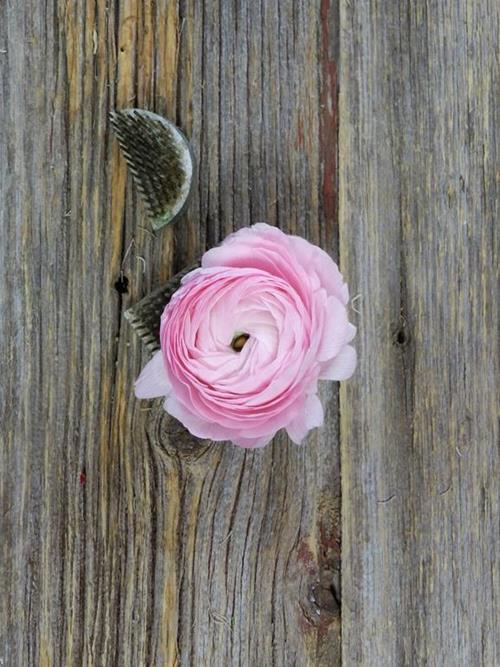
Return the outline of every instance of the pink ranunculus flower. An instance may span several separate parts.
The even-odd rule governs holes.
[[[193,435],[218,441],[232,441],[235,445],[252,448],[265,446],[281,428],[285,428],[293,442],[300,443],[311,429],[323,424],[323,408],[317,394],[319,379],[344,380],[352,376],[356,363],[356,351],[349,344],[357,331],[347,317],[348,290],[336,264],[324,251],[301,238],[284,234],[277,228],[260,223],[232,234],[221,245],[203,254],[201,268],[188,273],[166,307],[161,318],[160,337],[161,349],[145,367],[136,383],[136,397],[141,398],[165,397],[164,409],[183,423]]]

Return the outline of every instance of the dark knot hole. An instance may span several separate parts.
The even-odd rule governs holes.
[[[409,341],[409,333],[404,329],[406,328],[401,327],[395,332],[394,337],[394,341],[396,345],[400,347],[404,347],[408,345]]]

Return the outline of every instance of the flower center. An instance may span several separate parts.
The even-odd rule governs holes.
[[[240,352],[249,338],[249,334],[245,333],[237,332],[233,337],[231,344],[231,348],[236,352]]]

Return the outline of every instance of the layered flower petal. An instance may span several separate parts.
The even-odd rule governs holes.
[[[170,392],[171,386],[168,380],[163,358],[162,352],[158,351],[143,369],[135,384],[135,394],[138,399],[146,399],[165,396]]]
[[[318,361],[325,361],[334,358],[340,351],[345,344],[349,335],[347,314],[345,306],[340,302],[338,298],[332,296],[328,298],[326,306],[325,323],[320,345],[318,351]]]
[[[290,439],[296,444],[300,444],[310,430],[323,424],[324,416],[323,407],[319,398],[316,394],[310,394],[307,397],[302,410],[286,427]]]
[[[345,380],[352,376],[356,366],[357,359],[356,350],[351,346],[347,345],[343,349],[323,371],[320,376],[321,379],[336,380],[338,381]]]

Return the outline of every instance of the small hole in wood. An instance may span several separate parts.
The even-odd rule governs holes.
[[[394,341],[397,346],[402,347],[406,346],[408,344],[409,340],[409,336],[405,329],[404,328],[400,328],[395,332],[394,337]]]
[[[127,294],[128,292],[128,287],[129,281],[127,277],[123,275],[115,282],[114,286],[115,290],[120,294]]]

